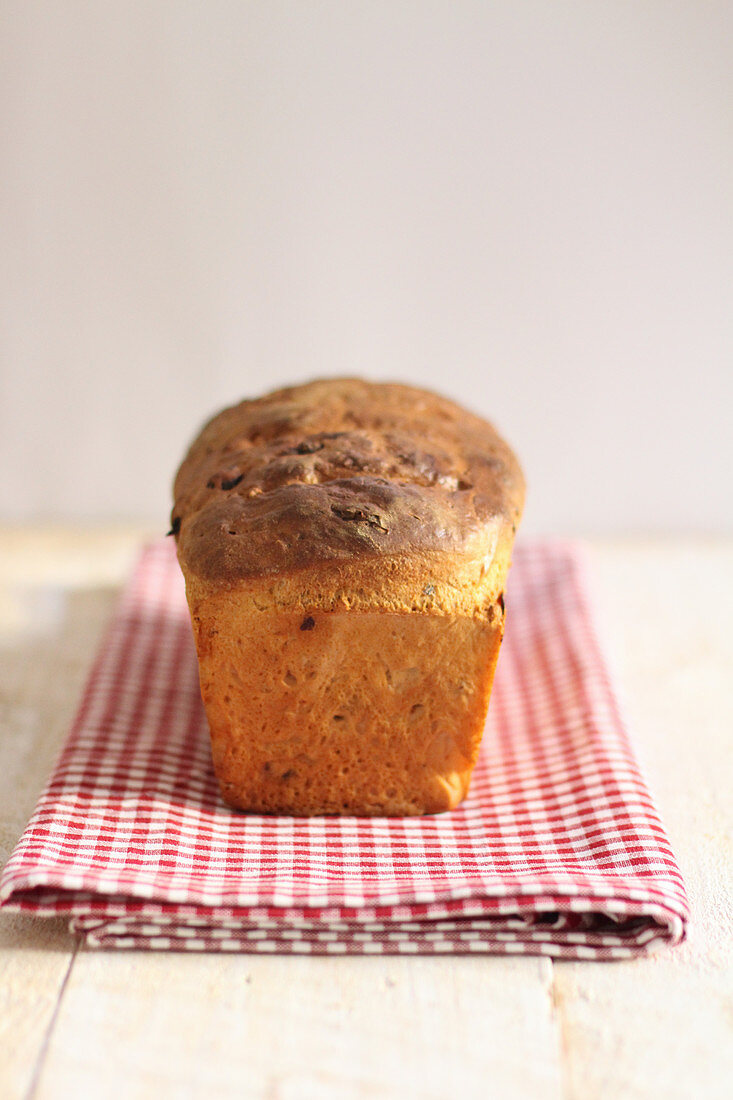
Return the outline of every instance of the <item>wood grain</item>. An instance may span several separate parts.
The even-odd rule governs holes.
[[[48,1100],[78,1090],[82,1096],[141,1098],[167,1091],[178,1097],[271,1097],[280,1100],[347,1100],[358,1097],[402,1098],[412,1096],[440,1100],[457,1090],[465,1097],[528,1095],[552,1098],[561,1096],[559,1053],[550,997],[551,966],[546,959],[391,959],[157,955],[144,958],[81,952],[67,986],[38,1091],[39,1100]]]

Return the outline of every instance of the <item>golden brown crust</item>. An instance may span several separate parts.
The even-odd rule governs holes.
[[[368,561],[431,555],[455,563],[457,559],[478,560],[512,537],[523,505],[524,481],[515,456],[489,423],[442,397],[410,386],[334,378],[283,389],[258,399],[245,401],[216,415],[201,431],[177,473],[172,521],[183,571],[209,584],[235,586],[254,578],[283,577],[319,563],[326,569]]]
[[[338,379],[291,387],[223,411],[204,427],[177,473],[173,522],[197,647],[202,692],[211,733],[214,763],[224,798],[235,807],[258,812],[380,814],[432,813],[452,808],[465,796],[479,749],[504,622],[503,590],[524,494],[523,476],[511,451],[488,423],[435,394],[405,386]]]

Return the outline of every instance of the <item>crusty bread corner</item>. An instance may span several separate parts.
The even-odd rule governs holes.
[[[172,520],[193,623],[216,770],[225,800],[245,810],[287,813],[414,814],[451,809],[465,796],[478,752],[504,621],[503,591],[524,496],[524,480],[514,454],[487,422],[432,393],[405,386],[336,378],[293,387],[226,409],[204,426],[177,473]]]

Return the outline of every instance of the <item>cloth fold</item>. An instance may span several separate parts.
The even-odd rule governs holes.
[[[38,915],[64,914],[89,945],[103,947],[321,954],[442,953],[524,953],[588,959],[625,958],[683,938],[689,914],[683,880],[629,741],[593,624],[582,552],[574,543],[540,540],[517,547],[507,595],[507,625],[483,745],[468,799],[451,813],[417,818],[271,817],[234,812],[221,801],[213,769],[183,583],[170,539],[145,546],[100,648],[67,741],[45,791],[0,880],[1,904]]]

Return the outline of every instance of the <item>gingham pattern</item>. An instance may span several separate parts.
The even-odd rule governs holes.
[[[684,937],[688,911],[684,888],[674,857],[629,743],[591,621],[583,567],[576,546],[554,542],[533,542],[516,550],[507,599],[508,622],[481,756],[468,800],[452,813],[422,818],[386,819],[265,817],[234,812],[221,803],[212,767],[182,580],[170,539],[145,548],[99,652],[64,752],[0,881],[0,900],[9,907],[43,915],[65,913],[90,946],[289,953],[523,953],[593,959],[623,958]]]

